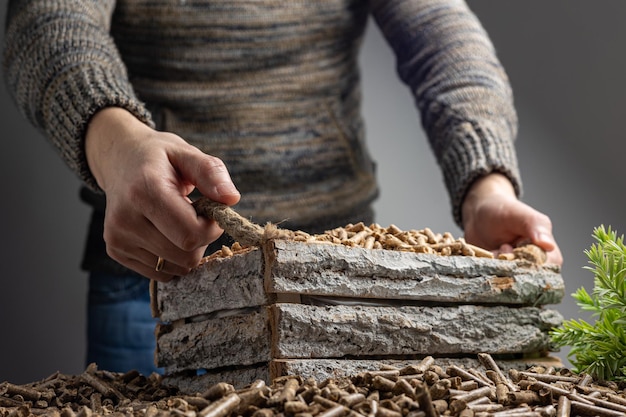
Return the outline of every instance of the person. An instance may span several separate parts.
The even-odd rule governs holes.
[[[81,0],[9,0],[4,53],[5,80],[19,109],[55,146],[60,156],[85,184],[80,196],[94,208],[82,265],[89,273],[87,361],[113,371],[140,370],[144,375],[154,371],[154,321],[150,315],[147,278],[162,281],[189,272],[212,246],[227,238],[213,221],[197,216],[190,203],[200,195],[231,206],[257,223],[278,222],[284,227],[315,233],[350,223],[375,221],[372,205],[378,194],[374,164],[366,145],[360,106],[361,99],[358,56],[369,15],[373,18],[396,55],[398,74],[414,95],[423,126],[442,173],[450,198],[453,216],[468,242],[495,251],[510,251],[517,243],[530,241],[547,251],[550,262],[563,263],[549,217],[521,201],[522,186],[514,145],[517,123],[510,84],[485,30],[463,0],[333,0],[304,2],[215,0],[107,0],[88,2]]]

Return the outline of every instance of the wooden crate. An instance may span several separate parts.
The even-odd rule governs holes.
[[[152,283],[153,314],[164,322],[157,329],[156,361],[173,384],[191,389],[196,382],[225,381],[242,386],[256,379],[269,380],[285,374],[297,374],[322,380],[330,375],[340,376],[378,364],[417,360],[432,355],[444,362],[470,360],[481,352],[519,364],[529,360],[559,363],[549,355],[550,345],[548,331],[562,322],[562,315],[543,306],[559,303],[564,295],[564,283],[557,266],[537,264],[522,260],[513,261],[463,256],[446,256],[318,243],[270,239],[260,247],[248,248],[232,256],[209,259],[189,274],[166,283]]]

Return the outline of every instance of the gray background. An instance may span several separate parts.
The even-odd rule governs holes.
[[[587,263],[583,252],[592,242],[591,231],[600,224],[610,225],[621,234],[626,230],[624,211],[626,180],[623,174],[624,126],[626,119],[626,2],[618,0],[542,0],[508,1],[469,0],[470,5],[485,25],[513,83],[520,120],[520,129],[517,143],[525,190],[523,200],[552,217],[555,233],[565,257],[563,275],[566,281],[566,299],[556,307],[567,318],[584,317],[569,294],[581,286],[592,289],[592,275],[581,268]],[[0,290],[0,379],[22,384],[40,379],[58,370],[65,373],[80,373],[84,368],[86,276],[79,268],[89,211],[78,199],[79,182],[41,136],[18,114],[2,83],[0,87],[0,120],[3,150],[0,154],[0,176],[3,180],[0,220],[2,286]],[[425,139],[410,95],[397,79],[392,54],[375,26],[370,24],[363,52],[364,108],[371,151],[377,159],[382,194],[376,205],[379,224],[393,223],[404,229],[428,227],[461,236],[460,230],[453,224],[441,177]],[[1,20],[4,24],[5,2],[1,0]]]

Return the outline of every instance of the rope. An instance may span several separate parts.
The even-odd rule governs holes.
[[[242,245],[247,246],[260,246],[266,241],[270,239],[287,239],[291,237],[291,231],[280,229],[269,222],[264,228],[241,216],[230,207],[220,203],[215,202],[203,196],[192,204],[199,215],[215,220],[221,228]]]

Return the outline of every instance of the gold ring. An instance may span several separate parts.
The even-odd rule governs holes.
[[[158,272],[160,272],[163,268],[165,261],[162,257],[159,256],[156,264],[155,269]]]

